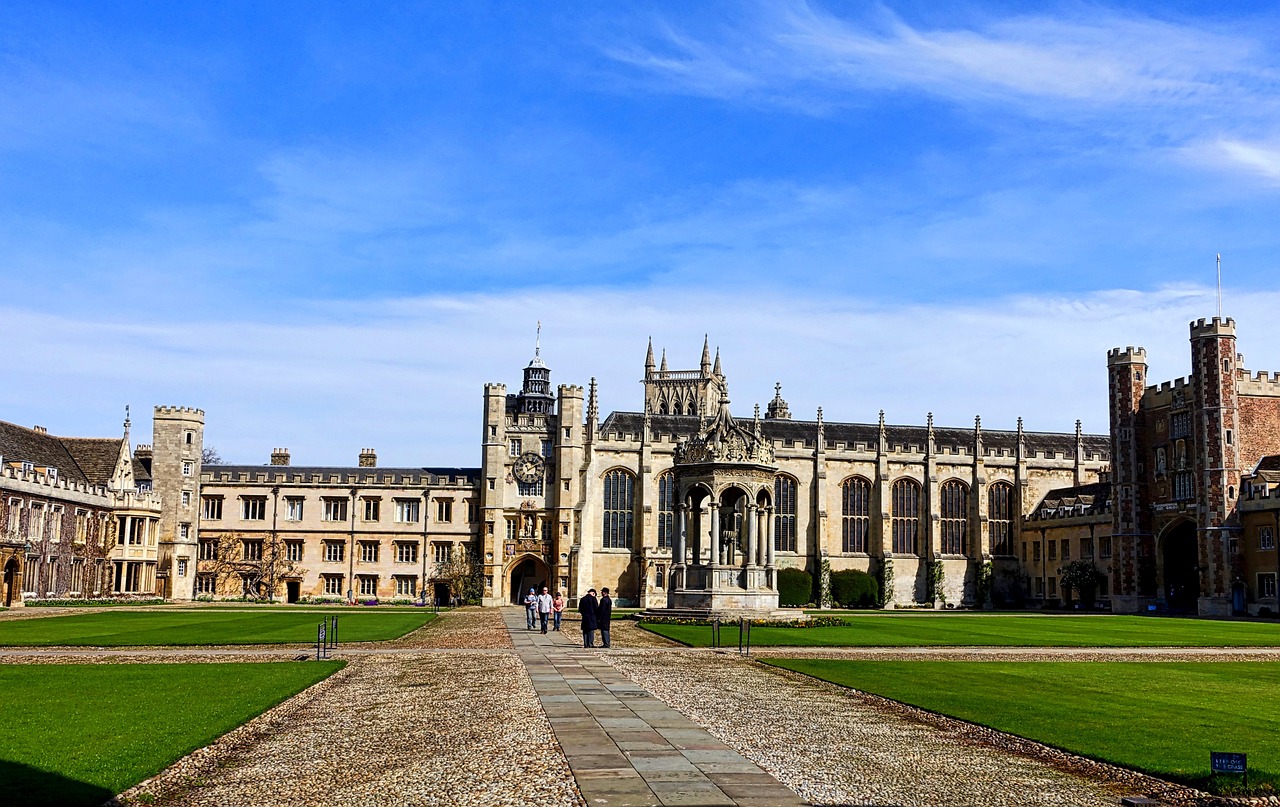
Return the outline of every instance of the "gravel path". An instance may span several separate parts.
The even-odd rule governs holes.
[[[1185,797],[1188,791],[1128,771],[1095,763],[1033,743],[814,680],[804,676],[717,654],[622,650],[602,656],[631,679],[696,722],[815,804],[862,805],[1115,805],[1120,795],[1143,793]]]
[[[556,743],[522,664],[513,654],[426,654],[361,658],[323,683],[249,723],[122,795],[124,804],[193,805],[468,805],[581,804],[568,765]]]

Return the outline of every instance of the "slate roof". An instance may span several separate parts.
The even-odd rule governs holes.
[[[50,466],[58,469],[59,476],[76,482],[85,483],[87,479],[62,441],[55,437],[29,428],[6,422],[0,421],[0,455],[6,463],[15,461],[30,462],[39,466]]]
[[[119,459],[123,438],[55,438],[62,443],[90,484],[97,486],[106,486],[113,475]]]
[[[1280,455],[1269,455],[1261,458],[1255,470],[1258,471],[1280,472]]]
[[[816,438],[817,422],[812,421],[761,419],[761,429],[766,438],[781,441],[789,445],[796,441],[812,447]],[[824,422],[824,434],[828,443],[864,444],[873,447],[879,443],[879,424]],[[1027,431],[1023,436],[1026,452],[1031,453],[1075,455],[1075,433],[1048,433]],[[697,432],[699,421],[696,416],[652,415],[651,420],[653,432],[684,437]],[[974,434],[972,428],[934,428],[935,445],[941,450],[945,447],[955,453],[972,450]],[[914,446],[921,450],[927,441],[927,426],[886,425],[886,436],[890,446]],[[601,425],[601,434],[620,433],[639,434],[642,428],[644,414],[629,412],[612,412]],[[1016,452],[1017,431],[989,430],[984,428],[982,434],[984,449],[1006,451],[1011,455]],[[1108,435],[1084,434],[1081,439],[1086,454],[1098,454],[1103,458],[1109,456],[1110,440]],[[739,424],[749,428],[750,419],[738,419]]]
[[[1037,520],[1045,509],[1053,511],[1048,517],[1059,517],[1103,515],[1110,512],[1111,484],[1107,482],[1096,482],[1082,485],[1059,488],[1048,491],[1031,514],[1030,520]],[[1075,512],[1075,507],[1084,505],[1084,513]],[[1059,508],[1070,508],[1072,512],[1058,513]]]
[[[254,481],[257,475],[266,473],[268,482],[293,483],[309,483],[311,475],[320,475],[323,483],[328,483],[328,476],[337,475],[342,481],[338,484],[347,484],[346,480],[352,476],[356,477],[357,483],[367,479],[369,484],[398,484],[383,482],[375,477],[386,475],[411,477],[411,484],[430,484],[430,478],[443,477],[464,477],[467,485],[477,483],[480,476],[480,468],[434,467],[369,467],[349,466],[239,465],[220,464],[203,466],[202,472],[211,476],[213,482],[241,483]]]

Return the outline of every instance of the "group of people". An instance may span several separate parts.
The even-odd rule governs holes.
[[[599,630],[602,648],[610,648],[610,627],[612,604],[609,588],[603,587],[598,598],[594,587],[579,600],[578,609],[581,615],[581,630],[585,648],[595,647],[595,633]],[[549,593],[547,587],[543,586],[540,593],[533,587],[523,600],[526,607],[527,630],[534,630],[539,624],[542,634],[548,633],[550,622],[552,631],[560,631],[563,612],[567,603],[561,592]]]
[[[540,623],[541,633],[547,634],[549,621],[553,623],[553,631],[560,631],[561,627],[562,616],[566,603],[562,594],[558,591],[553,595],[548,593],[548,588],[543,586],[539,595],[534,588],[530,588],[529,592],[524,601],[526,607],[527,629],[531,630],[535,629],[535,623]]]

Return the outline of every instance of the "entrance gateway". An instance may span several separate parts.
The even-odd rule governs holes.
[[[646,610],[646,615],[732,618],[795,619],[795,612],[780,612],[773,538],[773,482],[777,469],[772,442],[762,436],[758,412],[751,429],[739,425],[730,414],[728,394],[722,392],[719,410],[714,420],[697,434],[679,442],[674,451],[678,527],[674,536],[667,608]]]

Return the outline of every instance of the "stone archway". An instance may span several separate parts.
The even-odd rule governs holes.
[[[1169,609],[1179,611],[1196,611],[1200,594],[1200,581],[1197,531],[1194,523],[1184,520],[1171,526],[1161,535],[1159,545],[1161,572],[1159,585]]]
[[[6,607],[11,607],[13,602],[18,582],[18,575],[19,565],[16,557],[10,557],[4,567],[3,576],[3,580],[0,584],[1,591],[0,592],[3,596],[3,605]]]
[[[528,588],[535,588],[539,593],[542,585],[551,586],[549,567],[543,560],[533,555],[527,554],[515,559],[509,567],[509,599],[512,604],[522,604],[524,596],[528,593]]]

